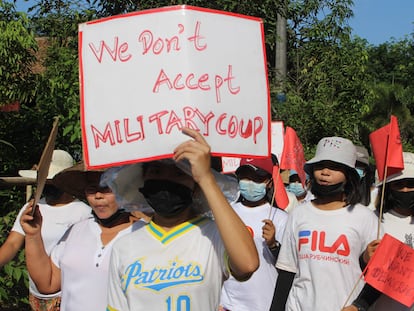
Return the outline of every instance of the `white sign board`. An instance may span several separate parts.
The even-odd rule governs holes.
[[[271,125],[271,153],[277,156],[278,161],[280,162],[284,146],[284,133],[285,135],[284,127],[284,123],[281,121],[273,121]]]
[[[85,163],[88,168],[105,167],[147,160],[171,157],[174,147],[189,138],[180,132],[183,127],[189,127],[200,131],[209,143],[213,155],[244,156],[267,156],[270,152],[270,103],[264,42],[263,24],[260,19],[231,13],[188,6],[174,6],[126,14],[89,22],[79,25],[81,104],[81,120]]]
[[[283,150],[284,144],[284,125],[282,121],[273,121],[271,124],[271,153],[277,156],[278,161],[280,161]],[[239,166],[241,158],[237,157],[222,157],[222,173],[234,173]]]

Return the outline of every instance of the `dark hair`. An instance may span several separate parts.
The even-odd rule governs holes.
[[[54,201],[57,200],[63,195],[64,191],[51,184],[45,184],[43,191],[43,193],[42,193],[45,198],[46,202]]]
[[[382,213],[385,213],[392,209],[392,204],[391,200],[389,196],[389,184],[385,183],[383,202]],[[381,198],[384,185],[384,184],[382,184],[377,188],[378,190],[377,194],[378,193],[375,204],[375,207],[377,215],[381,214],[380,213],[381,207]]]
[[[365,165],[364,170],[365,174],[360,180],[360,186],[359,188],[361,196],[361,204],[367,206],[370,204],[371,200],[371,187],[373,184],[375,180],[375,172],[372,166],[370,165]]]
[[[362,200],[360,189],[361,183],[360,178],[358,174],[355,169],[347,167],[346,168],[346,179],[347,181],[345,186],[346,202],[351,205],[354,205],[358,203],[361,203],[361,198]]]

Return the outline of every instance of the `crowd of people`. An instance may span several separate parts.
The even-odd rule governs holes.
[[[408,307],[383,294],[364,282],[361,276],[385,233],[414,248],[414,153],[403,152],[404,170],[378,183],[367,149],[341,137],[324,137],[318,143],[314,157],[305,163],[306,180],[301,180],[297,171],[289,170],[285,183],[290,203],[286,209],[278,208],[275,198],[274,166],[278,163],[276,157],[243,159],[234,174],[223,175],[213,169],[209,145],[199,132],[184,127],[183,132],[191,138],[175,148],[173,158],[146,162],[103,170],[86,170],[83,164],[75,164],[71,158],[63,165],[53,171],[56,159],[52,159],[51,167],[42,200],[35,207],[30,201],[22,208],[6,241],[0,249],[0,267],[10,261],[24,244],[27,267],[30,277],[30,307],[36,311],[76,310],[139,311],[143,310],[268,311],[281,310],[314,311],[334,310],[351,311],[414,311],[414,306]],[[226,184],[236,185],[236,195],[228,196]]]

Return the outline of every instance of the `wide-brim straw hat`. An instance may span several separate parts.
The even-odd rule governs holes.
[[[47,179],[52,179],[55,175],[64,170],[73,166],[74,164],[74,160],[71,155],[67,152],[63,150],[54,150],[52,156],[52,157],[48,171]],[[19,175],[23,177],[37,179],[37,170],[33,169],[28,170],[18,170]]]
[[[87,170],[83,162],[81,162],[56,174],[52,180],[52,184],[58,188],[80,199],[85,199],[85,188],[89,185],[99,185],[100,183],[101,176],[104,170]]]

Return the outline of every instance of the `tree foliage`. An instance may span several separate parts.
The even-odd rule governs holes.
[[[309,153],[314,145],[324,136],[341,136],[346,137],[357,143],[361,142],[359,129],[362,125],[362,117],[369,109],[370,93],[366,81],[368,77],[366,71],[368,57],[364,40],[352,40],[350,36],[351,30],[346,22],[353,15],[350,6],[353,1],[337,1],[333,0],[323,1],[291,1],[286,16],[289,21],[288,38],[288,72],[285,91],[287,95],[287,101],[283,103],[278,102],[277,95],[280,90],[274,89],[272,93],[275,118],[282,120],[288,125],[295,129]]]
[[[33,96],[31,89],[35,82],[34,77],[31,71],[31,67],[35,61],[35,53],[37,49],[37,45],[35,39],[34,34],[29,27],[29,21],[26,15],[22,13],[16,12],[14,6],[9,3],[0,1],[0,75],[2,82],[0,85],[0,105],[2,105],[17,101],[23,101],[30,100]]]

